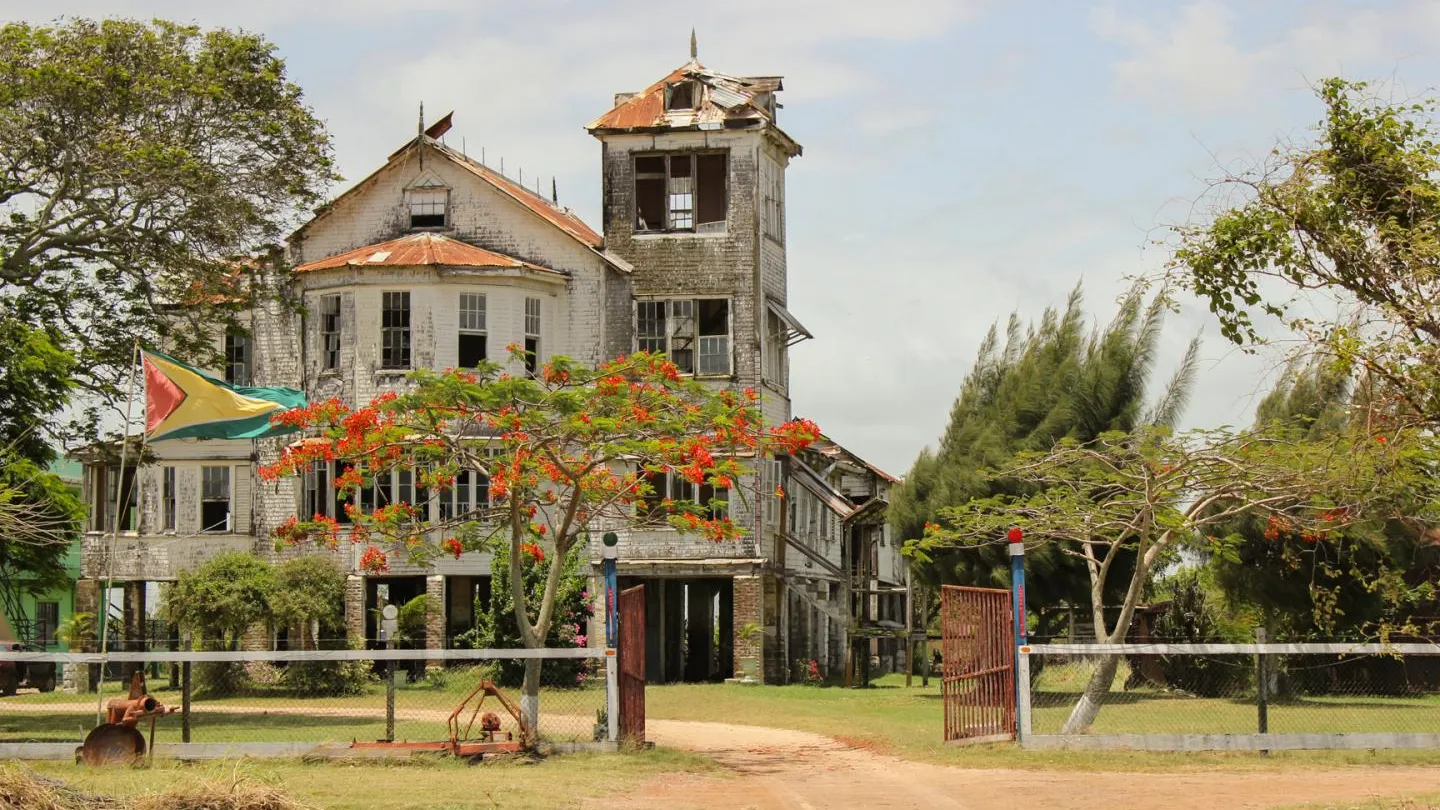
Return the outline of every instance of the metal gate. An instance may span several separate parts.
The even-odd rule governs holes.
[[[645,743],[645,678],[646,666],[645,633],[645,600],[644,585],[639,585],[623,591],[619,594],[619,652],[619,704],[618,731],[620,739],[634,743]]]
[[[941,618],[943,669],[944,739],[948,742],[994,742],[1014,739],[1016,727],[1014,673],[1015,650],[1009,592],[1003,590],[948,586],[942,587]]]

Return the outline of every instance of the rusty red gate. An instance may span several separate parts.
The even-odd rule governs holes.
[[[1016,728],[1014,672],[1015,651],[1010,593],[1004,590],[948,586],[942,587],[941,612],[943,671],[944,739],[948,742],[994,742],[1014,739]]]
[[[644,585],[639,585],[621,592],[618,599],[619,627],[618,672],[619,700],[618,732],[620,739],[635,743],[645,743],[645,679],[646,665],[645,632],[645,602]]]

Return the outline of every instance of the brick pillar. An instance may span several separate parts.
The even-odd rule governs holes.
[[[146,647],[146,610],[145,599],[146,583],[142,581],[127,581],[122,584],[122,599],[123,623],[120,650],[143,652]],[[122,663],[121,672],[126,684],[141,665],[134,663]]]
[[[744,678],[759,680],[763,673],[762,655],[763,645],[762,587],[760,577],[755,575],[733,577],[732,618],[734,669],[738,673],[743,673]]]
[[[240,648],[244,651],[269,651],[273,646],[270,628],[264,624],[255,624],[248,628],[241,637]]]
[[[442,575],[431,575],[426,578],[427,611],[426,620],[426,649],[444,649],[446,633],[446,577]],[[443,666],[443,661],[437,658],[425,661],[427,669]]]
[[[366,639],[365,603],[366,585],[364,576],[348,575],[346,581],[345,592],[344,617],[348,641],[352,646],[364,647]]]
[[[98,631],[99,608],[101,587],[98,579],[85,578],[77,581],[75,587],[75,613],[89,613],[92,617],[92,634],[87,638],[71,646],[71,651],[80,652],[98,652],[97,640],[93,634]],[[72,665],[66,664],[67,668],[73,670],[73,681],[76,692],[87,692],[93,689],[97,672],[92,674],[92,670],[99,670],[93,665]]]

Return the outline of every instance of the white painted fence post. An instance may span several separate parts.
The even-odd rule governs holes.
[[[1026,646],[1020,646],[1017,650],[1016,664],[1017,686],[1017,738],[1023,747],[1032,734],[1031,695],[1030,648]]]
[[[619,711],[618,678],[618,663],[614,648],[608,648],[606,652],[605,659],[608,739],[613,742],[618,740],[618,717]]]

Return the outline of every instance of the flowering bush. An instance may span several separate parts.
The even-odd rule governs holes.
[[[796,677],[797,681],[806,685],[818,686],[822,683],[823,679],[818,661],[814,659],[802,659],[795,660]]]

